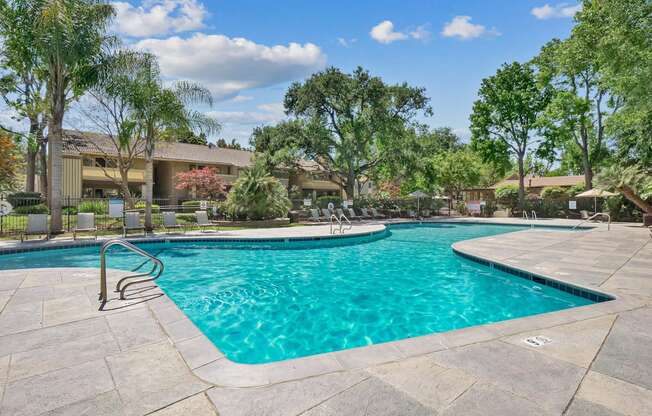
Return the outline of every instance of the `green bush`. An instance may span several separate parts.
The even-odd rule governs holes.
[[[140,201],[135,204],[135,209],[145,209],[145,203],[144,201]],[[160,206],[157,204],[152,204],[152,213],[159,213],[160,211]]]
[[[83,201],[78,205],[77,210],[80,213],[93,213],[97,215],[106,215],[108,211],[108,207],[106,202],[101,200],[90,200],[86,201]]]
[[[263,165],[255,165],[248,169],[244,170],[231,189],[223,206],[226,212],[234,219],[245,218],[251,220],[271,219],[287,215],[291,205],[286,189],[280,181],[267,173]]]
[[[37,192],[17,192],[8,195],[6,199],[14,208],[26,206],[32,206],[41,204],[42,202],[41,194]]]
[[[566,192],[567,192],[568,196],[572,198],[576,196],[576,195],[585,191],[586,189],[585,184],[577,184],[579,185],[574,185],[568,188]]]
[[[498,203],[502,206],[507,208],[514,209],[518,204],[518,185],[504,185],[499,187],[495,191],[495,196]]]
[[[333,203],[335,207],[341,206],[342,202],[341,198],[337,196],[323,195],[325,196],[322,196],[318,197],[316,202],[318,207],[323,208],[327,208],[329,203]]]
[[[67,206],[62,208],[62,213],[65,215],[75,215],[79,212],[78,211],[77,207],[73,206]]]
[[[200,209],[200,201],[196,201],[192,200],[190,201],[186,201],[182,202],[183,212],[190,212],[194,213],[196,211]]]
[[[559,200],[567,198],[568,194],[566,190],[560,187],[556,186],[551,186],[547,187],[544,187],[541,193],[541,198],[548,201],[555,200]]]
[[[44,204],[39,204],[35,205],[27,205],[19,206],[13,209],[14,213],[23,215],[30,214],[48,214],[50,209]]]

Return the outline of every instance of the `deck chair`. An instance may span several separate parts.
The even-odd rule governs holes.
[[[358,221],[362,219],[362,217],[356,214],[354,209],[352,208],[348,208],[349,216],[350,219],[358,220]]]
[[[340,218],[345,215],[344,214],[344,213],[342,209],[341,208],[337,208],[335,211],[337,217]]]
[[[48,240],[50,238],[48,226],[48,214],[28,214],[27,227],[21,235],[21,242],[27,239],[28,235],[45,235],[45,239]]]
[[[196,220],[197,220],[196,224],[198,228],[200,228],[204,232],[207,227],[214,227],[216,223],[214,223],[208,219],[208,216],[206,211],[195,211]],[[216,232],[218,232],[215,230],[210,230]]]
[[[326,221],[329,219],[328,218],[319,214],[319,209],[312,209],[310,210],[311,214],[309,218],[309,219],[316,222]]]
[[[416,212],[412,210],[408,210],[407,213],[407,217],[410,218],[416,219],[417,217],[417,216]]]
[[[373,216],[369,214],[367,209],[366,208],[362,208],[361,211],[361,218],[364,219],[372,219],[373,217]]]
[[[427,218],[431,217],[431,213],[430,210],[427,209],[422,211],[422,217]]]
[[[135,230],[144,232],[143,235],[146,235],[145,228],[140,222],[140,213],[136,212],[125,212],[124,216],[123,233],[123,237],[126,237],[129,231],[133,231]]]
[[[321,208],[322,212],[327,219],[328,222],[333,214],[330,210],[326,208]]]
[[[386,216],[382,214],[379,213],[376,208],[371,208],[373,218],[377,218],[382,219],[386,218]]]
[[[163,220],[163,226],[165,230],[168,234],[173,230],[180,230],[185,233],[185,229],[182,224],[178,224],[175,212],[162,212]]]
[[[76,240],[78,232],[89,232],[94,233],[94,239],[97,239],[97,228],[95,222],[95,213],[78,213],[77,216],[77,220],[75,228],[73,230],[73,239]]]

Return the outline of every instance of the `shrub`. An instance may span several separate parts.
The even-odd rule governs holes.
[[[498,203],[503,206],[507,208],[513,209],[517,206],[518,202],[518,185],[504,185],[499,187],[495,191],[495,196]]]
[[[67,206],[62,208],[62,211],[64,215],[75,215],[79,212],[78,211],[77,207],[73,206]]]
[[[567,193],[569,197],[573,198],[574,197],[578,194],[584,192],[586,189],[585,184],[579,184],[571,186],[567,189]]]
[[[253,167],[246,169],[233,185],[224,204],[225,211],[233,218],[245,218],[251,220],[271,219],[286,216],[290,208],[291,203],[288,197],[286,189],[279,180],[268,174],[263,165],[254,165]]]
[[[50,209],[44,204],[39,204],[35,205],[25,205],[19,206],[13,209],[14,213],[23,215],[30,214],[48,214]]]
[[[189,212],[193,213],[198,210],[200,210],[201,205],[200,201],[197,201],[192,200],[188,201],[184,201],[181,205],[183,209],[183,212]]]
[[[139,201],[141,202],[137,202],[134,207],[136,209],[145,209],[145,202],[143,201]],[[160,206],[157,204],[152,204],[152,213],[159,213],[160,211]]]
[[[37,192],[17,192],[8,195],[6,199],[13,207],[30,206],[41,204],[42,202],[41,194]]]
[[[83,201],[78,205],[77,210],[80,213],[93,213],[97,215],[106,215],[108,211],[108,207],[106,202],[101,200],[90,200],[86,201]]]
[[[341,198],[337,196],[324,195],[317,198],[317,206],[321,208],[327,208],[329,203],[333,203],[336,206],[341,206],[342,202]]]
[[[566,198],[568,194],[566,190],[560,187],[556,186],[550,186],[544,188],[541,193],[541,197],[545,200],[558,200]]]

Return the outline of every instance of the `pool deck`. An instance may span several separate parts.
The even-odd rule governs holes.
[[[94,269],[32,269],[0,272],[0,415],[17,415],[305,415],[310,416],[367,415],[649,415],[652,404],[652,239],[644,228],[614,223],[608,232],[603,224],[590,231],[573,233],[534,229],[459,242],[453,248],[462,253],[614,296],[616,300],[588,306],[372,346],[263,365],[239,365],[225,358],[154,284],[131,294],[131,301],[110,300],[105,311],[97,311],[98,270]],[[216,233],[218,238],[293,238],[329,235],[328,225],[264,230],[242,230]],[[52,242],[19,244],[0,241],[0,250],[66,244],[56,240]],[[382,230],[382,223],[356,225],[350,233],[362,234]],[[551,343],[535,348],[522,340],[538,335],[552,339]],[[575,225],[578,221],[540,220],[540,225]],[[490,222],[524,224],[520,219],[494,219]],[[124,273],[112,270],[108,278],[113,283]],[[206,232],[189,237],[209,237]]]

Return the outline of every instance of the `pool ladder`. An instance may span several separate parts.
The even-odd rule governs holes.
[[[580,226],[585,223],[593,220],[599,217],[606,217],[608,222],[608,231],[610,230],[611,218],[609,214],[607,213],[596,213],[591,216],[583,220],[579,223],[575,225],[572,229],[573,230],[577,229]]]
[[[331,214],[330,219],[330,233],[331,235],[335,234],[336,229],[333,228],[334,223],[333,219],[339,226],[339,233],[343,235],[343,231],[351,230],[352,226],[352,225],[348,218],[343,214],[342,213],[339,217],[333,214]],[[348,223],[347,224],[346,228],[342,228],[344,227],[344,222]]]
[[[530,224],[531,228],[534,228],[534,223],[531,221],[538,220],[538,218],[535,210],[532,210],[531,213],[531,217],[529,217],[527,211],[523,211],[523,219],[529,222]]]
[[[139,248],[125,240],[119,239],[113,239],[105,242],[101,247],[100,252],[100,259],[101,263],[100,268],[100,289],[99,298],[103,306],[108,300],[106,272],[106,256],[108,248],[118,245],[123,247],[141,256],[146,258],[146,262],[154,263],[152,269],[146,273],[140,273],[124,277],[119,280],[116,285],[116,292],[119,292],[121,301],[125,299],[124,294],[126,289],[131,285],[141,283],[152,281],[156,279],[163,273],[164,267],[163,263],[156,257]],[[148,278],[127,282],[126,281],[130,279],[145,277],[149,276]]]

